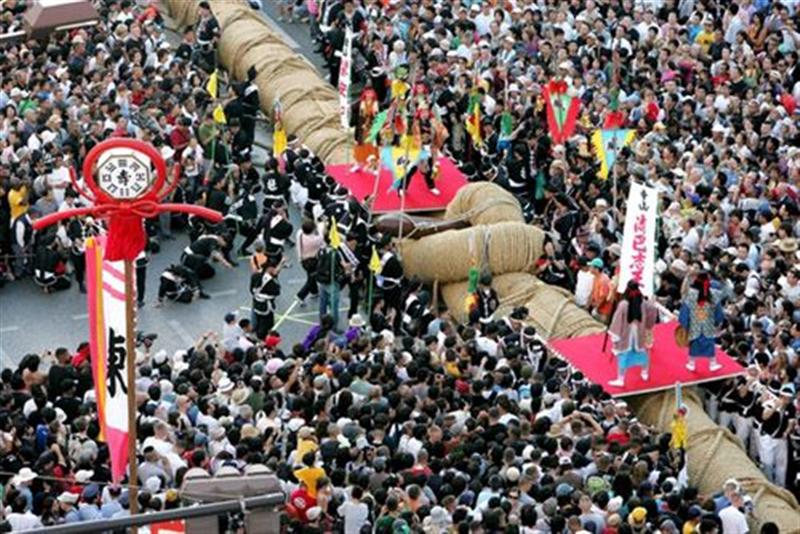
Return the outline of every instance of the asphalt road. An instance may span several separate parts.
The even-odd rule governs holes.
[[[247,259],[241,260],[235,270],[216,266],[217,275],[203,284],[212,299],[196,301],[188,305],[168,303],[159,308],[153,306],[157,293],[160,274],[167,265],[178,261],[182,250],[188,243],[188,237],[178,233],[175,240],[163,242],[161,253],[153,256],[147,270],[146,305],[137,313],[137,330],[159,334],[153,350],[165,349],[169,352],[188,347],[207,330],[221,331],[224,313],[235,310],[245,317],[249,316],[251,301],[248,289],[250,273]],[[88,339],[86,295],[79,293],[76,285],[64,292],[46,295],[30,280],[11,282],[0,290],[0,368],[16,366],[25,353],[40,353],[63,346],[73,351],[79,343]],[[304,282],[304,273],[296,260],[296,251],[291,247],[287,251],[293,264],[282,271],[279,278],[282,288],[278,302],[276,320],[291,309],[279,329],[287,349],[304,335],[317,319],[317,300],[309,300],[306,308],[294,305],[294,296]],[[319,69],[322,61],[314,53],[308,25],[299,23],[277,22],[277,2],[267,0],[263,9],[267,20],[294,50],[302,54]],[[291,216],[295,229],[299,227],[299,214],[292,208]],[[268,140],[268,132],[260,131],[257,136],[262,143]],[[343,294],[340,305],[344,308],[349,303]],[[263,159],[263,153],[256,152],[256,161]]]
[[[190,346],[207,330],[221,331],[224,315],[230,311],[238,311],[241,317],[249,317],[251,301],[248,290],[250,273],[247,259],[241,259],[237,268],[229,269],[216,264],[217,275],[204,283],[205,290],[212,298],[208,300],[197,300],[188,305],[167,302],[161,307],[154,307],[160,275],[165,267],[178,260],[181,252],[189,241],[187,236],[179,233],[174,241],[166,241],[160,253],[152,256],[147,275],[145,306],[137,311],[137,330],[159,334],[154,349],[165,349],[170,352]],[[62,346],[74,350],[79,343],[88,339],[88,327],[86,309],[86,295],[78,292],[77,284],[65,291],[46,295],[30,279],[7,284],[0,292],[0,367],[15,366],[26,353],[40,353]],[[278,301],[276,321],[291,307],[292,313],[286,317],[279,329],[287,348],[304,335],[317,318],[317,301],[309,298],[307,307],[293,306],[294,296],[304,282],[304,273],[295,258],[296,251],[289,247],[286,252],[292,260],[291,266],[283,270],[279,277],[282,290]],[[293,224],[298,227],[299,215],[294,209],[292,215]],[[347,299],[343,298],[341,305],[347,305]]]

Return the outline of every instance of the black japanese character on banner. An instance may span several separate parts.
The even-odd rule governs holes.
[[[125,371],[127,355],[124,336],[116,334],[113,328],[109,328],[108,339],[108,347],[107,368],[108,390],[111,396],[115,396],[118,382],[122,393],[127,394],[127,387],[125,381]]]
[[[649,207],[646,202],[647,198],[647,193],[645,189],[641,189],[641,202],[639,206],[639,209],[645,212],[649,211]]]

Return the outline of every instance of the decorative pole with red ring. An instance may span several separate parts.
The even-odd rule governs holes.
[[[32,224],[36,231],[68,218],[89,215],[107,220],[108,232],[104,258],[109,261],[124,261],[126,331],[125,362],[127,376],[129,501],[131,515],[138,512],[137,487],[136,435],[135,356],[135,308],[134,260],[145,248],[147,241],[143,220],[167,212],[180,212],[196,215],[214,222],[223,221],[219,212],[195,205],[161,203],[178,185],[178,176],[168,177],[166,164],[160,153],[151,145],[137,140],[125,138],[112,138],[98,144],[88,153],[83,165],[84,188],[77,180],[73,171],[71,175],[73,186],[77,192],[91,202],[92,206],[57,212],[37,220]]]

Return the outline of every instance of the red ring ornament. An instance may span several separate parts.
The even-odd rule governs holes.
[[[174,189],[174,185],[164,188],[167,177],[167,164],[156,148],[149,144],[134,139],[124,138],[111,138],[96,145],[87,155],[82,168],[85,183],[92,196],[88,195],[86,190],[74,185],[76,190],[95,205],[91,207],[56,212],[33,222],[34,230],[40,230],[69,217],[90,215],[108,220],[108,238],[105,251],[105,259],[112,261],[124,260],[132,261],[142,252],[148,240],[143,225],[143,219],[155,217],[163,212],[181,212],[196,215],[217,223],[222,220],[222,213],[204,207],[186,204],[162,204],[161,201]],[[147,189],[137,197],[130,199],[116,199],[106,194],[98,185],[94,177],[96,164],[101,155],[110,149],[125,148],[146,156],[151,162],[157,175]]]
[[[152,200],[156,198],[156,193],[161,190],[167,175],[167,169],[165,161],[159,152],[151,145],[138,140],[126,138],[110,138],[94,146],[87,155],[82,168],[83,175],[87,186],[98,201],[116,203],[121,201],[110,197],[103,192],[97,184],[94,177],[96,161],[106,152],[111,149],[123,148],[135,151],[146,156],[154,166],[156,174],[155,180],[151,183],[149,188],[130,201],[137,201],[149,196]]]

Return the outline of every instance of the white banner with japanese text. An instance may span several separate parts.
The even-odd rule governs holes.
[[[621,253],[619,282],[617,288],[619,292],[623,292],[631,279],[637,281],[644,296],[652,297],[654,292],[654,277],[655,273],[657,212],[658,208],[658,193],[656,189],[635,183],[631,183],[627,204]]]
[[[342,128],[346,130],[350,127],[350,109],[349,96],[351,85],[352,49],[353,39],[353,32],[348,26],[345,35],[344,45],[342,51],[339,74],[338,86],[340,105],[340,113]]]

